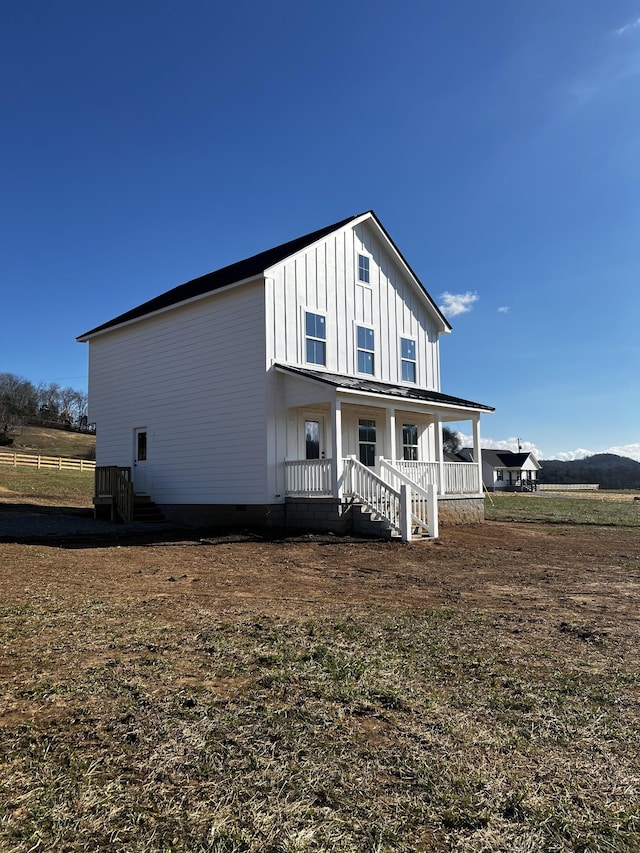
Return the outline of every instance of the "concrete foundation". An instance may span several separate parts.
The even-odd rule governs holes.
[[[218,528],[222,530],[302,531],[331,532],[340,535],[359,534],[386,537],[388,533],[381,522],[375,520],[358,505],[349,501],[332,498],[287,498],[284,504],[260,505],[164,505],[159,507],[167,520],[178,525],[196,528]],[[447,526],[478,523],[484,521],[484,498],[452,497],[438,498],[439,524]]]
[[[471,524],[484,522],[484,497],[446,496],[438,498],[438,510],[439,524],[442,526],[449,526]]]
[[[196,528],[218,528],[226,530],[282,530],[285,526],[285,509],[284,504],[265,505],[209,505],[205,504],[191,505],[184,504],[174,505],[165,504],[158,507],[168,521],[182,526]]]

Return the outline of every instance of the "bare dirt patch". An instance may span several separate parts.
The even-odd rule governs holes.
[[[103,597],[115,605],[138,601],[153,602],[156,610],[172,616],[191,606],[259,612],[296,617],[315,610],[334,611],[350,606],[377,606],[398,610],[448,607],[524,614],[548,619],[570,614],[585,620],[592,618],[617,630],[636,624],[640,569],[640,536],[636,530],[607,530],[571,526],[553,527],[495,522],[444,530],[439,541],[402,544],[327,536],[302,536],[274,542],[247,535],[162,541],[142,544],[81,540],[86,547],[76,548],[72,539],[56,546],[0,544],[3,571],[0,577],[0,594],[5,601],[23,601],[30,591],[45,592],[75,605],[88,597]]]

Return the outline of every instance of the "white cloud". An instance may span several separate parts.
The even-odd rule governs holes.
[[[480,443],[482,448],[507,451],[518,452],[518,438],[516,437],[500,440],[481,437]],[[520,439],[520,451],[534,454],[537,459],[543,458],[543,451],[533,443]],[[473,436],[462,433],[458,433],[463,446],[468,447],[473,447]]]
[[[558,452],[545,456],[544,451],[531,442],[520,440],[521,452],[531,452],[539,460],[546,458],[550,460],[565,461],[580,460],[598,453],[608,453],[630,458],[640,462],[640,443],[635,443],[619,446],[611,446],[605,449],[593,450],[582,448],[577,448],[573,450]],[[518,438],[501,439],[485,438],[481,437],[481,447],[518,452]],[[463,447],[471,447],[473,443],[473,436],[458,432]]]
[[[640,461],[640,443],[633,443],[622,446],[613,446],[604,451],[599,451],[601,452],[610,453],[631,458]]]
[[[473,305],[479,298],[477,294],[469,291],[463,294],[453,294],[445,291],[440,297],[442,303],[438,306],[446,315],[453,316],[470,312]]]
[[[560,461],[574,461],[583,459],[593,455],[593,452],[579,447],[578,449],[571,451],[557,453],[550,456],[549,459]]]
[[[605,449],[593,450],[588,450],[581,448],[572,451],[562,452],[558,452],[548,458],[563,461],[568,461],[579,460],[595,454],[606,453],[630,458],[640,462],[640,443],[632,443],[627,445],[617,446],[611,446]]]
[[[500,313],[504,313],[504,314],[508,313],[510,309],[509,306],[501,306],[496,310]]]
[[[620,36],[632,30],[640,28],[640,17],[634,21],[627,24],[615,30],[615,34]]]

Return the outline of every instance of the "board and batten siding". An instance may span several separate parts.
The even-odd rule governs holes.
[[[159,504],[260,504],[266,501],[266,415],[264,286],[261,279],[100,335],[90,341],[89,372],[90,418],[97,423],[97,465],[133,465],[135,428],[147,428],[146,490]]]
[[[337,373],[357,375],[357,356],[356,327],[361,324],[375,329],[375,379],[395,384],[402,383],[400,337],[407,337],[416,341],[417,386],[440,391],[438,328],[427,300],[416,285],[399,267],[370,227],[363,223],[336,231],[315,245],[267,271],[267,346],[267,360],[305,366],[305,312],[309,311],[326,316],[326,370]],[[357,254],[364,254],[370,258],[370,285],[357,282]]]

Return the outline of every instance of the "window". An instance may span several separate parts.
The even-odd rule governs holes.
[[[359,419],[359,433],[358,437],[359,443],[359,459],[362,464],[371,467],[375,465],[376,424],[375,420]]]
[[[326,324],[324,316],[306,311],[306,362],[313,364],[326,365]]]
[[[417,374],[416,365],[416,346],[414,340],[406,338],[401,338],[401,373],[402,381],[411,382],[415,383]]]
[[[147,457],[147,431],[137,431],[136,436],[137,441],[136,452],[136,461],[140,462],[142,461],[146,461]]]
[[[503,469],[497,469],[496,474],[496,481],[503,481]]]
[[[306,455],[306,460],[316,459],[320,459],[320,425],[319,421],[305,420],[305,433]]]
[[[358,281],[366,283],[370,283],[370,259],[366,256],[358,253]]]
[[[375,368],[374,351],[374,330],[361,326],[357,326],[357,369],[359,373],[374,375]]]
[[[417,425],[411,424],[404,424],[402,428],[403,460],[408,461],[414,461],[418,460],[418,430]]]

